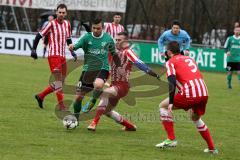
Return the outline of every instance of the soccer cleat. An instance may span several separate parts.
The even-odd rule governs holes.
[[[230,85],[229,84],[228,89],[232,89],[232,86]]]
[[[176,147],[177,146],[177,142],[178,141],[174,140],[167,139],[163,141],[163,142],[156,145],[154,146],[160,148],[172,147]]]
[[[38,104],[38,105],[42,110],[43,108],[43,100],[38,96],[40,95],[35,95],[35,99],[37,100]]]
[[[82,108],[82,112],[84,113],[88,113],[94,106],[96,102],[94,103],[93,104],[92,99],[89,99],[91,100],[87,102]]]
[[[96,129],[97,124],[93,121],[94,122],[90,122],[92,123],[86,128],[90,131],[95,131]]]
[[[207,147],[205,150],[204,148],[204,153],[217,154],[218,154],[218,150],[217,149],[209,150]]]
[[[134,125],[133,127],[129,128],[125,126],[121,129],[124,131],[136,131],[137,129],[138,128]]]

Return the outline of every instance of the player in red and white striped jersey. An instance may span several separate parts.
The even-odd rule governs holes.
[[[150,68],[139,59],[134,52],[129,47],[128,40],[128,36],[126,32],[121,32],[117,34],[116,41],[116,47],[118,50],[118,56],[121,61],[121,67],[117,66],[113,61],[111,65],[112,70],[111,75],[111,86],[108,88],[106,88],[101,96],[100,101],[98,105],[96,114],[92,122],[88,127],[89,130],[91,130],[95,131],[97,125],[100,119],[101,115],[103,115],[104,114],[113,119],[118,123],[119,123],[124,126],[126,131],[135,131],[136,127],[125,119],[117,112],[113,110],[116,106],[119,100],[127,95],[129,90],[129,79],[130,73],[132,69],[132,65],[136,66],[141,70],[145,72],[150,75],[159,79],[159,75],[157,74]]]
[[[180,54],[180,49],[179,45],[175,40],[167,45],[167,55],[169,59],[166,63],[167,76],[169,83],[169,97],[164,100],[160,103],[160,116],[163,125],[167,133],[168,137],[165,141],[156,145],[156,147],[162,147],[160,148],[168,147],[172,147],[177,145],[176,137],[174,133],[173,120],[172,109],[182,109],[187,110],[192,109],[192,120],[196,125],[197,129],[203,138],[208,144],[208,148],[203,151],[212,153],[217,154],[218,152],[215,148],[214,144],[209,131],[205,123],[201,120],[201,116],[204,115],[208,99],[208,91],[206,85],[200,72],[195,61],[188,56],[184,56]],[[175,93],[176,86],[178,88],[178,92],[176,95]]]
[[[113,22],[111,23],[104,23],[104,31],[110,34],[113,39],[115,40],[116,37],[118,33],[123,32],[124,32],[124,28],[120,23],[121,19],[121,15],[119,13],[115,13],[113,17]],[[112,62],[112,58],[111,54],[109,54],[108,59],[110,63]]]
[[[40,39],[45,36],[48,35],[49,45],[48,60],[50,68],[51,71],[55,78],[54,82],[53,82],[45,89],[40,93],[36,95],[35,96],[36,99],[40,108],[43,108],[43,101],[46,95],[47,95],[55,90],[58,101],[59,107],[61,109],[65,109],[63,102],[63,95],[62,86],[66,73],[67,68],[65,54],[66,42],[68,45],[72,43],[71,38],[71,27],[69,21],[65,20],[64,18],[66,17],[67,13],[67,6],[64,4],[60,4],[57,6],[57,10],[56,12],[57,18],[48,23],[48,25],[36,35],[34,42],[33,47],[31,54],[31,58],[37,59],[38,57],[36,51],[36,49]],[[77,59],[77,55],[73,52],[71,53],[75,60]]]
[[[112,37],[114,39],[115,39],[117,34],[121,32],[124,32],[124,28],[120,23],[121,19],[121,15],[117,13],[116,13],[113,18],[113,22],[111,23],[106,23],[104,24],[104,28],[105,32],[109,33]]]

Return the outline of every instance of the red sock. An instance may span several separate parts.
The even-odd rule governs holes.
[[[204,140],[207,142],[209,150],[213,150],[214,149],[214,145],[213,141],[211,137],[211,135],[208,129],[204,130],[206,131],[199,131],[199,132]]]
[[[162,123],[164,127],[165,131],[166,130],[168,137],[168,139],[173,140],[175,139],[174,128],[174,123],[171,121],[167,121],[163,120]]]
[[[104,113],[106,109],[106,106],[98,106],[97,109],[97,111],[93,121],[97,124],[99,122],[100,118]]]
[[[119,123],[128,128],[134,128],[134,125],[130,123],[130,122],[125,119],[124,118],[122,122]]]
[[[55,90],[49,85],[48,87],[44,89],[44,91],[39,94],[39,97],[43,100],[45,96],[53,92]]]
[[[213,141],[211,137],[211,135],[207,127],[204,122],[200,119],[196,121],[193,122],[197,125],[196,126],[198,131],[201,135],[203,139],[207,142],[209,150],[213,150],[214,149],[214,145]]]
[[[65,107],[63,101],[63,99],[64,95],[62,90],[60,90],[56,92],[57,100],[58,100],[58,104],[60,109],[64,109]]]

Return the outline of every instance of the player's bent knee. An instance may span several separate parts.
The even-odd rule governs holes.
[[[57,75],[57,74],[61,74],[61,71],[58,69],[53,69],[52,74]]]
[[[104,85],[104,81],[102,79],[98,78],[94,81],[94,88],[97,89],[102,89]]]
[[[51,87],[54,88],[55,92],[57,90],[61,90],[62,88],[62,81],[54,81],[53,83],[52,81]]]
[[[163,108],[167,108],[167,107],[164,102],[161,102],[159,105],[159,109]]]
[[[198,121],[200,118],[200,116],[198,115],[193,113],[191,116],[192,121]]]

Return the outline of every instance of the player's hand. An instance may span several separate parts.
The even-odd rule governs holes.
[[[168,106],[168,110],[172,115],[173,104],[169,104]]]
[[[164,57],[165,56],[165,52],[160,53],[161,56]]]
[[[190,51],[189,50],[185,50],[184,53],[185,56],[189,56]]]
[[[71,54],[74,59],[74,62],[77,61],[77,54],[73,51],[71,51]]]
[[[111,85],[107,82],[106,81],[104,85],[107,87],[110,87]]]
[[[74,46],[74,44],[71,44],[68,46],[70,51],[73,52]]]
[[[38,59],[38,57],[36,51],[37,50],[32,50],[31,53],[31,57],[34,59]]]
[[[231,55],[229,50],[227,53],[226,51],[226,55],[229,56]]]

